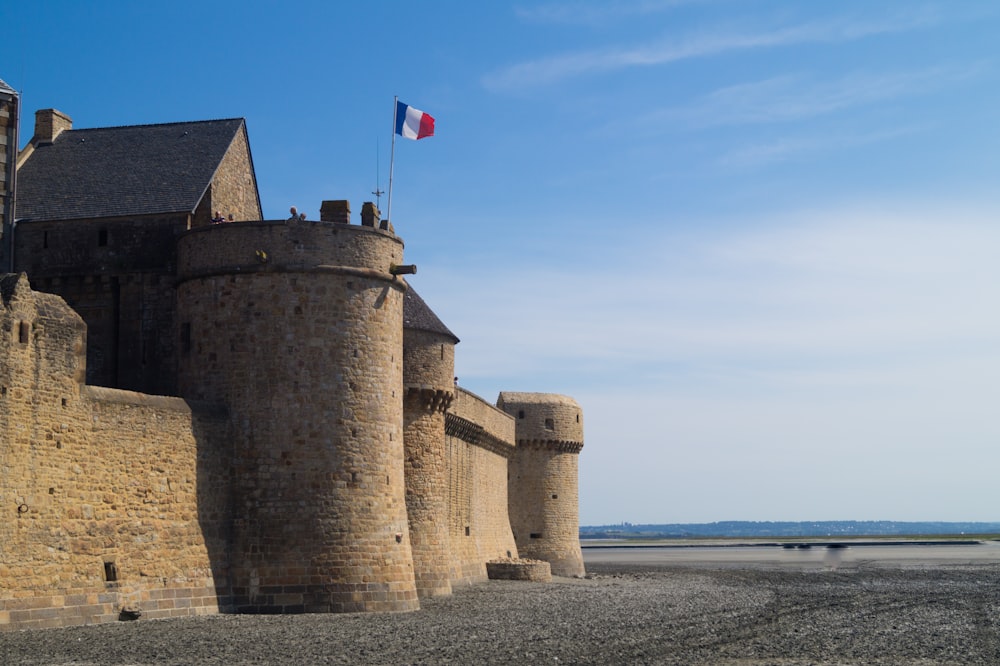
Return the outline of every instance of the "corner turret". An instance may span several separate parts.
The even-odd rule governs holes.
[[[579,540],[578,495],[578,455],[583,446],[583,427],[582,410],[574,399],[563,395],[537,393],[501,392],[496,405],[514,418],[517,448],[509,467],[508,496],[510,520],[520,557],[549,561],[554,576],[582,576],[585,572]]]

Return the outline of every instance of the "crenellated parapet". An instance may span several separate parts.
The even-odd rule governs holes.
[[[404,398],[407,408],[411,406],[422,411],[444,413],[450,406],[455,396],[453,391],[431,387],[406,386],[404,390]]]
[[[495,434],[479,423],[453,413],[447,413],[445,419],[445,434],[460,440],[468,444],[508,459],[515,454],[515,446],[511,440]]]

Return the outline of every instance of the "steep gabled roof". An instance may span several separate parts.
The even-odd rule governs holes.
[[[1,79],[0,80],[0,91],[7,93],[17,93],[12,88]]]
[[[193,212],[202,198],[229,147],[244,124],[244,119],[233,119],[62,131],[52,144],[39,144],[17,172],[17,217],[32,220],[71,219]]]
[[[404,329],[419,330],[438,334],[452,339],[453,343],[457,344],[460,340],[443,323],[413,288],[411,284],[404,295],[403,310],[403,321]]]

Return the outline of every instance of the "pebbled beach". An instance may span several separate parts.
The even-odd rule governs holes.
[[[498,580],[457,589],[451,597],[425,600],[417,613],[271,616],[225,615],[0,634],[0,663],[9,664],[621,664],[815,664],[1000,664],[1000,562],[935,564],[924,566],[869,563],[842,568],[720,565],[656,565],[589,562],[587,579],[556,579],[550,584]]]

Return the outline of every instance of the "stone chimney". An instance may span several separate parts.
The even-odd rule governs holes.
[[[324,200],[321,205],[320,214],[320,220],[324,222],[334,222],[350,224],[350,202],[347,200]]]
[[[54,109],[44,109],[36,111],[34,136],[32,140],[33,144],[38,145],[51,144],[62,131],[72,129],[72,119],[66,115]]]
[[[380,217],[380,212],[373,202],[364,202],[361,213],[361,223],[363,226],[374,227],[379,227],[381,218]]]

